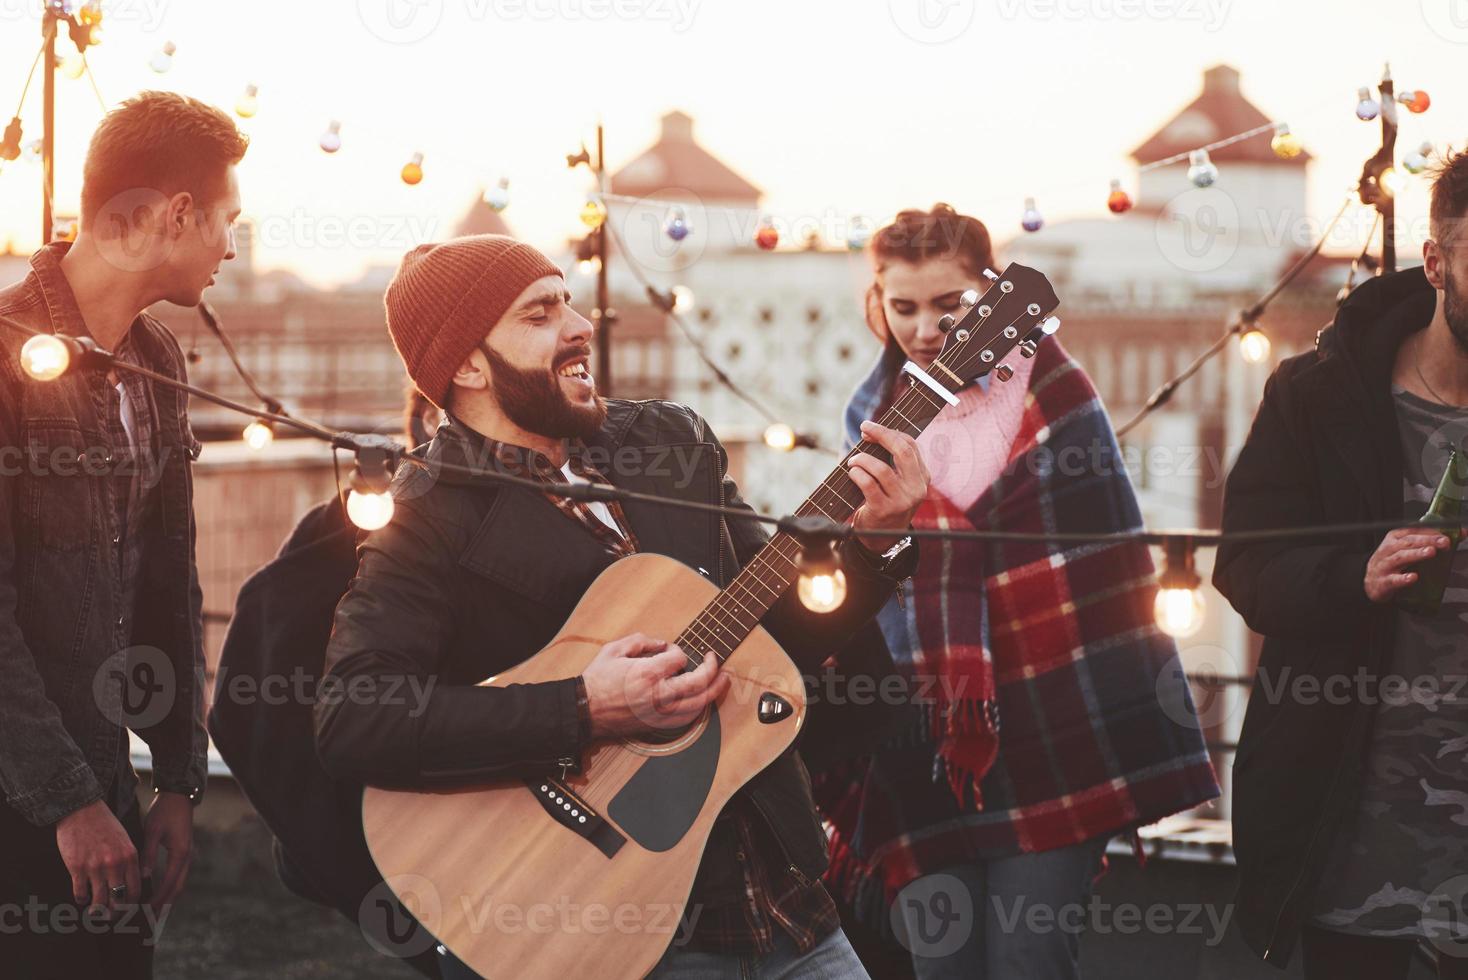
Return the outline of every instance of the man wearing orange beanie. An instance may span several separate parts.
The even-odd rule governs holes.
[[[614,560],[638,551],[661,552],[699,569],[723,588],[769,539],[759,523],[636,502],[586,502],[505,485],[481,474],[490,467],[550,483],[593,482],[713,504],[745,507],[726,471],[724,450],[699,415],[674,402],[603,399],[587,367],[595,328],[572,309],[560,270],[536,249],[503,236],[482,235],[419,247],[408,253],[386,294],[388,329],[414,383],[447,416],[430,443],[418,449],[429,467],[404,466],[394,483],[396,517],[362,544],[358,572],[336,612],[323,684],[351,690],[360,677],[375,690],[397,690],[410,677],[427,704],[393,704],[360,698],[321,698],[316,707],[317,746],[328,771],[337,778],[394,785],[471,783],[574,766],[592,741],[685,726],[729,689],[716,655],[686,674],[684,651],[660,638],[635,633],[605,645],[580,677],[492,688],[477,683],[533,656],[553,638],[594,578]],[[747,783],[723,810],[711,833],[683,922],[652,977],[741,973],[751,962],[784,976],[865,976],[819,879],[827,864],[825,841],[799,755],[792,749]],[[839,610],[815,615],[787,593],[760,621],[804,672],[811,673],[873,616],[917,563],[911,540],[859,534],[840,545],[849,593]],[[865,434],[892,453],[892,466],[864,453],[851,458],[850,473],[865,498],[853,519],[856,529],[905,527],[926,491],[927,475],[912,437],[874,425]],[[445,949],[444,976],[474,975]],[[483,895],[444,895],[443,905],[478,904]],[[681,473],[663,462],[675,450],[691,462]]]

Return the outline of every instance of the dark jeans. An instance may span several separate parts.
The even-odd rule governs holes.
[[[96,977],[123,980],[150,980],[152,973],[155,935],[150,911],[143,906],[130,906],[108,918],[89,914],[73,900],[71,878],[57,851],[54,826],[36,827],[0,803],[0,976],[17,980],[91,980]],[[119,818],[141,855],[142,849],[142,822],[136,802]]]

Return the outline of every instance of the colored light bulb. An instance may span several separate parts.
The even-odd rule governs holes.
[[[423,171],[422,166],[424,155],[420,152],[415,152],[408,163],[403,166],[400,175],[403,182],[410,186],[419,184],[423,178]]]

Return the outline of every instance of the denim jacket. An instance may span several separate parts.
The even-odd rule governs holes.
[[[83,337],[87,330],[59,262],[69,245],[54,242],[35,253],[26,279],[0,291],[0,787],[6,804],[36,826],[48,825],[98,799],[126,800],[138,783],[127,753],[127,728],[137,732],[152,749],[155,788],[195,795],[205,786],[207,739],[203,722],[202,597],[196,570],[191,465],[201,448],[187,421],[187,395],[153,384],[156,426],[145,473],[159,499],[143,529],[145,553],[132,610],[123,608],[110,472],[119,452],[97,410],[93,389],[108,383],[99,371],[78,371],[49,382],[37,382],[21,372],[19,354],[27,336],[14,326]],[[183,380],[186,366],[178,342],[159,321],[142,313],[129,332],[141,361],[162,373]]]

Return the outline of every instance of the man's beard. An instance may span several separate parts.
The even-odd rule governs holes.
[[[606,418],[607,410],[603,397],[595,395],[590,405],[582,406],[573,404],[564,393],[554,369],[521,369],[511,364],[484,342],[481,347],[491,366],[491,385],[497,402],[511,422],[526,431],[553,438],[590,440],[598,433]]]
[[[1452,275],[1451,266],[1445,263],[1444,270],[1444,318],[1461,353],[1468,357],[1468,296],[1463,293]]]

